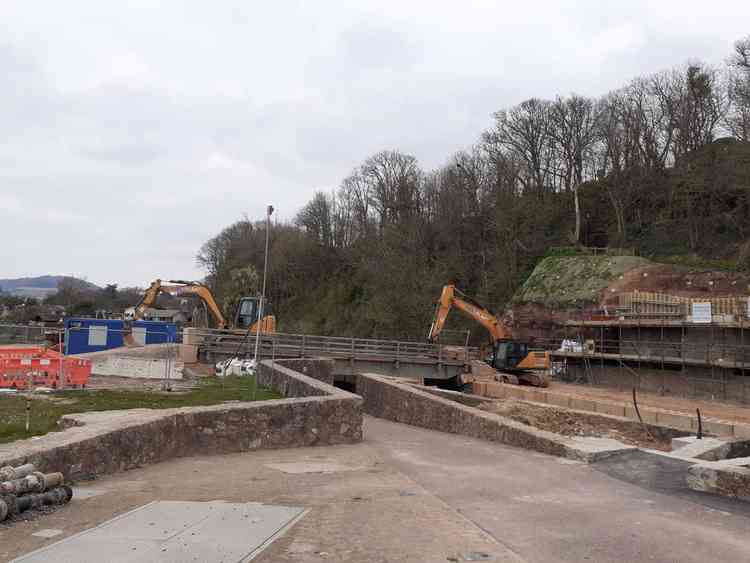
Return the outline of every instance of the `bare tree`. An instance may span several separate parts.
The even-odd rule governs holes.
[[[551,161],[553,157],[552,140],[549,134],[550,114],[551,102],[532,98],[508,110],[501,110],[495,114],[495,128],[484,135],[484,142],[501,146],[526,164],[526,173],[518,177],[525,189],[531,189],[540,194],[551,185]]]
[[[379,215],[381,230],[387,225],[397,223],[414,215],[419,210],[420,202],[420,189],[423,175],[415,157],[395,151],[383,151],[367,159],[361,168],[360,174],[368,186],[369,199]]]
[[[729,70],[728,83],[728,91],[730,107],[725,120],[725,125],[732,135],[743,141],[750,141],[750,35],[748,37],[735,43],[733,56],[728,61]]]
[[[724,90],[719,83],[717,70],[700,63],[691,63],[683,70],[674,70],[657,74],[650,78],[651,90],[668,121],[668,128],[672,135],[673,142],[671,148],[675,161],[679,161],[689,153],[713,141],[716,129],[726,114],[727,106],[727,97]]]
[[[339,199],[345,202],[351,209],[352,223],[351,227],[352,231],[352,241],[367,237],[372,227],[372,215],[371,196],[368,182],[357,169],[356,170],[344,179],[339,190]]]
[[[573,95],[566,99],[558,98],[551,107],[549,132],[553,140],[558,156],[557,160],[561,166],[562,181],[564,189],[573,194],[575,217],[574,241],[579,243],[581,232],[581,212],[578,191],[579,186],[583,183],[585,168],[591,161],[591,150],[596,138],[596,113],[594,104],[592,100],[577,95]]]
[[[627,225],[627,212],[633,201],[639,184],[637,171],[645,167],[645,157],[641,142],[642,123],[637,105],[632,103],[632,98],[626,89],[608,94],[598,104],[597,134],[598,138],[596,147],[598,166],[597,174],[602,181],[614,211],[618,235],[621,240],[625,238]]]

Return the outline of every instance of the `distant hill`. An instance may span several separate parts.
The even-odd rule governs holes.
[[[45,275],[45,276],[16,278],[10,279],[0,279],[0,291],[18,296],[27,297],[42,298],[57,291],[58,283],[63,280],[72,278],[69,276],[64,276]],[[100,289],[96,285],[84,280],[73,278],[78,284],[87,289],[93,290]]]

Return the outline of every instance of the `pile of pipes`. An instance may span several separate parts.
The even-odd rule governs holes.
[[[26,464],[16,467],[6,466],[0,468],[0,523],[6,519],[31,509],[38,509],[46,506],[67,504],[72,498],[72,489],[64,483],[64,475],[58,472],[46,474],[36,471],[34,464]]]

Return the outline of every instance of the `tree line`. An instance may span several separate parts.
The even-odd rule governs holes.
[[[426,333],[434,302],[443,283],[453,282],[500,311],[538,260],[551,246],[572,245],[633,247],[645,255],[659,257],[726,258],[737,267],[750,267],[750,70],[750,37],[737,42],[724,67],[715,67],[697,61],[635,80],[597,99],[573,94],[550,100],[531,98],[494,114],[494,121],[471,149],[454,154],[443,167],[425,172],[414,156],[387,149],[368,158],[330,192],[317,191],[291,224],[274,225],[271,237],[270,301],[275,305],[282,330],[383,337],[416,338]],[[197,258],[215,292],[228,303],[240,292],[255,292],[263,261],[264,226],[244,218],[204,244]]]

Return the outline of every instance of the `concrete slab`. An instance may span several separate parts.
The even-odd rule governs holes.
[[[292,463],[266,464],[267,467],[291,474],[320,473],[333,473],[345,471],[355,471],[362,468],[356,467],[352,467],[335,463],[307,462],[294,462]]]
[[[637,450],[638,448],[634,446],[629,446],[611,438],[589,437],[572,437],[573,447],[568,448],[567,453],[568,458],[591,463],[605,458]]]
[[[231,561],[249,561],[271,542],[276,535],[304,515],[304,509],[300,507],[277,506],[254,503],[155,501],[106,522],[96,527],[14,560],[19,563],[99,563],[105,553],[107,562],[173,562],[196,561],[208,563]]]
[[[59,536],[59,535],[63,534],[63,531],[59,529],[44,529],[33,533],[30,535],[37,537],[48,539]]]
[[[718,468],[741,467],[750,467],[750,457],[743,457],[739,458],[735,458],[712,461],[702,462],[701,465],[705,465]]]
[[[707,437],[700,439],[694,436],[688,436],[686,437],[676,438],[672,439],[672,454],[686,458],[694,458],[712,460],[720,459],[726,455],[730,449],[729,441],[717,438]]]
[[[108,491],[104,489],[91,487],[73,487],[73,498],[77,500],[83,500],[101,495],[107,493]]]

